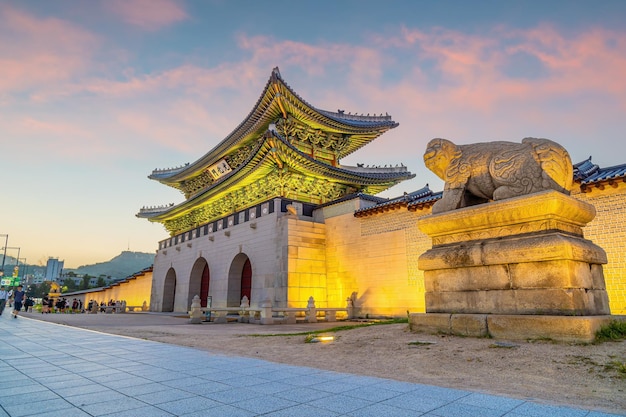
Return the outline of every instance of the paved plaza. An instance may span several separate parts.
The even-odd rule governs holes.
[[[0,417],[39,416],[130,416],[134,417],[183,416],[283,416],[288,417],[311,416],[378,416],[504,416],[599,417],[611,414],[486,394],[327,371],[300,366],[283,365],[256,359],[223,355],[191,348],[107,334],[20,317],[12,320],[8,307],[0,318]]]

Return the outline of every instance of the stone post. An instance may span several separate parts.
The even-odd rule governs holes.
[[[353,319],[357,317],[356,307],[355,304],[357,293],[353,292],[350,297],[349,296],[346,300],[347,305],[346,305],[348,317],[348,319]]]
[[[273,320],[272,305],[271,300],[267,299],[260,304],[261,312],[261,317],[260,324],[273,324]]]
[[[309,323],[316,323],[317,321],[317,312],[315,302],[313,296],[310,296],[308,300],[307,308],[308,310],[306,314],[306,321]]]
[[[250,307],[250,305],[248,297],[244,295],[241,300],[240,307],[239,316],[239,322],[241,322],[245,323],[249,322],[249,314],[248,310]]]
[[[200,324],[204,318],[201,309],[201,304],[200,299],[198,295],[195,295],[192,300],[189,323],[194,324]]]

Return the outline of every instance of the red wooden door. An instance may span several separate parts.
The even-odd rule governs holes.
[[[251,299],[251,283],[252,275],[251,264],[248,258],[244,264],[242,272],[241,281],[241,290],[240,299],[247,295],[249,301]]]
[[[209,264],[205,264],[202,274],[200,294],[201,302],[201,307],[207,307],[207,302],[209,291],[209,287],[210,277],[208,265]]]

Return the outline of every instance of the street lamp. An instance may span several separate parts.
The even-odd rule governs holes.
[[[22,274],[22,280],[20,280],[20,282],[23,286],[25,284],[26,278],[27,265],[26,264],[26,258],[18,258],[18,269],[19,267],[19,261],[22,260],[23,269]],[[19,276],[19,271],[18,273],[18,278]],[[25,282],[22,282],[23,281]]]
[[[16,249],[18,250],[18,254],[16,260],[16,267],[18,267],[19,259],[20,259],[19,256],[21,249],[20,247],[11,247],[5,246],[5,247],[1,249],[4,249],[4,253],[6,254],[6,250],[9,249]],[[6,258],[6,255],[5,256]],[[3,266],[4,268],[4,265]]]
[[[5,238],[4,253],[2,263],[2,265],[0,269],[0,275],[4,275],[4,268],[6,256],[6,251],[8,244],[8,239],[9,235],[7,234],[0,234],[0,236],[4,236],[6,239]]]

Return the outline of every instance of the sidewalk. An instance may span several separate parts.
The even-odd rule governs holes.
[[[0,416],[133,416],[283,416],[288,417],[311,416],[501,416],[602,417],[610,414],[573,408],[552,406],[529,401],[452,389],[319,370],[311,368],[278,364],[256,359],[220,355],[195,349],[106,334],[24,318],[12,319],[8,307],[0,318]]]

